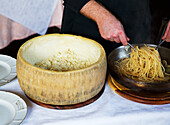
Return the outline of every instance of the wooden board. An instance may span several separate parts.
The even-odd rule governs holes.
[[[146,104],[157,105],[167,104],[170,103],[170,92],[162,93],[152,93],[146,92],[148,93],[140,92],[136,92],[131,90],[127,88],[126,88],[118,83],[109,75],[108,78],[108,83],[113,90],[119,95],[129,100],[134,101],[140,103]]]

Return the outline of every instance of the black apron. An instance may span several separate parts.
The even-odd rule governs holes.
[[[119,19],[123,26],[126,34],[130,39],[131,44],[132,43],[149,43],[150,41],[150,24],[151,16],[150,18],[149,0],[95,0],[100,3],[114,15]],[[118,44],[114,42],[107,41],[102,38],[100,34],[96,23],[93,21],[87,18],[79,13],[74,12],[69,6],[68,8],[66,3],[65,6],[62,24],[61,32],[64,33],[79,35],[96,40],[98,42],[104,47],[107,54],[107,55],[114,49],[123,44]]]

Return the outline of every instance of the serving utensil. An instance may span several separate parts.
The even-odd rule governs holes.
[[[128,45],[136,51],[137,51],[134,46],[127,42]]]
[[[167,40],[165,39],[163,40],[159,43],[155,49],[158,51],[158,49],[160,46],[162,44]]]
[[[163,44],[166,40],[166,39],[163,40],[162,38],[164,34],[167,27],[168,23],[166,23],[163,30],[158,44],[156,48],[155,48],[158,52],[158,49],[162,43]]]
[[[157,47],[158,47],[166,41],[166,39],[163,40],[159,43]]]

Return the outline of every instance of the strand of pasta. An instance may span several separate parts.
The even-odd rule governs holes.
[[[119,59],[121,60],[116,61],[116,66],[121,74],[125,75],[126,77],[131,78],[135,80],[148,81],[153,81],[157,80],[158,81],[165,80],[164,77],[165,77],[164,75],[165,69],[162,64],[161,61],[159,54],[159,52],[154,48],[146,46],[140,48],[137,46],[135,47],[137,51],[136,52],[133,48],[129,58]]]

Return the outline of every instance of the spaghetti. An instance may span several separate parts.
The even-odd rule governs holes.
[[[121,74],[125,76],[134,80],[149,82],[158,81],[166,81],[170,79],[168,75],[168,77],[165,76],[165,69],[161,62],[161,60],[158,52],[156,49],[145,45],[144,47],[140,47],[136,46],[135,47],[137,51],[136,52],[133,48],[132,51],[130,54],[130,57],[123,58],[115,62],[116,64],[117,69],[119,72]]]

